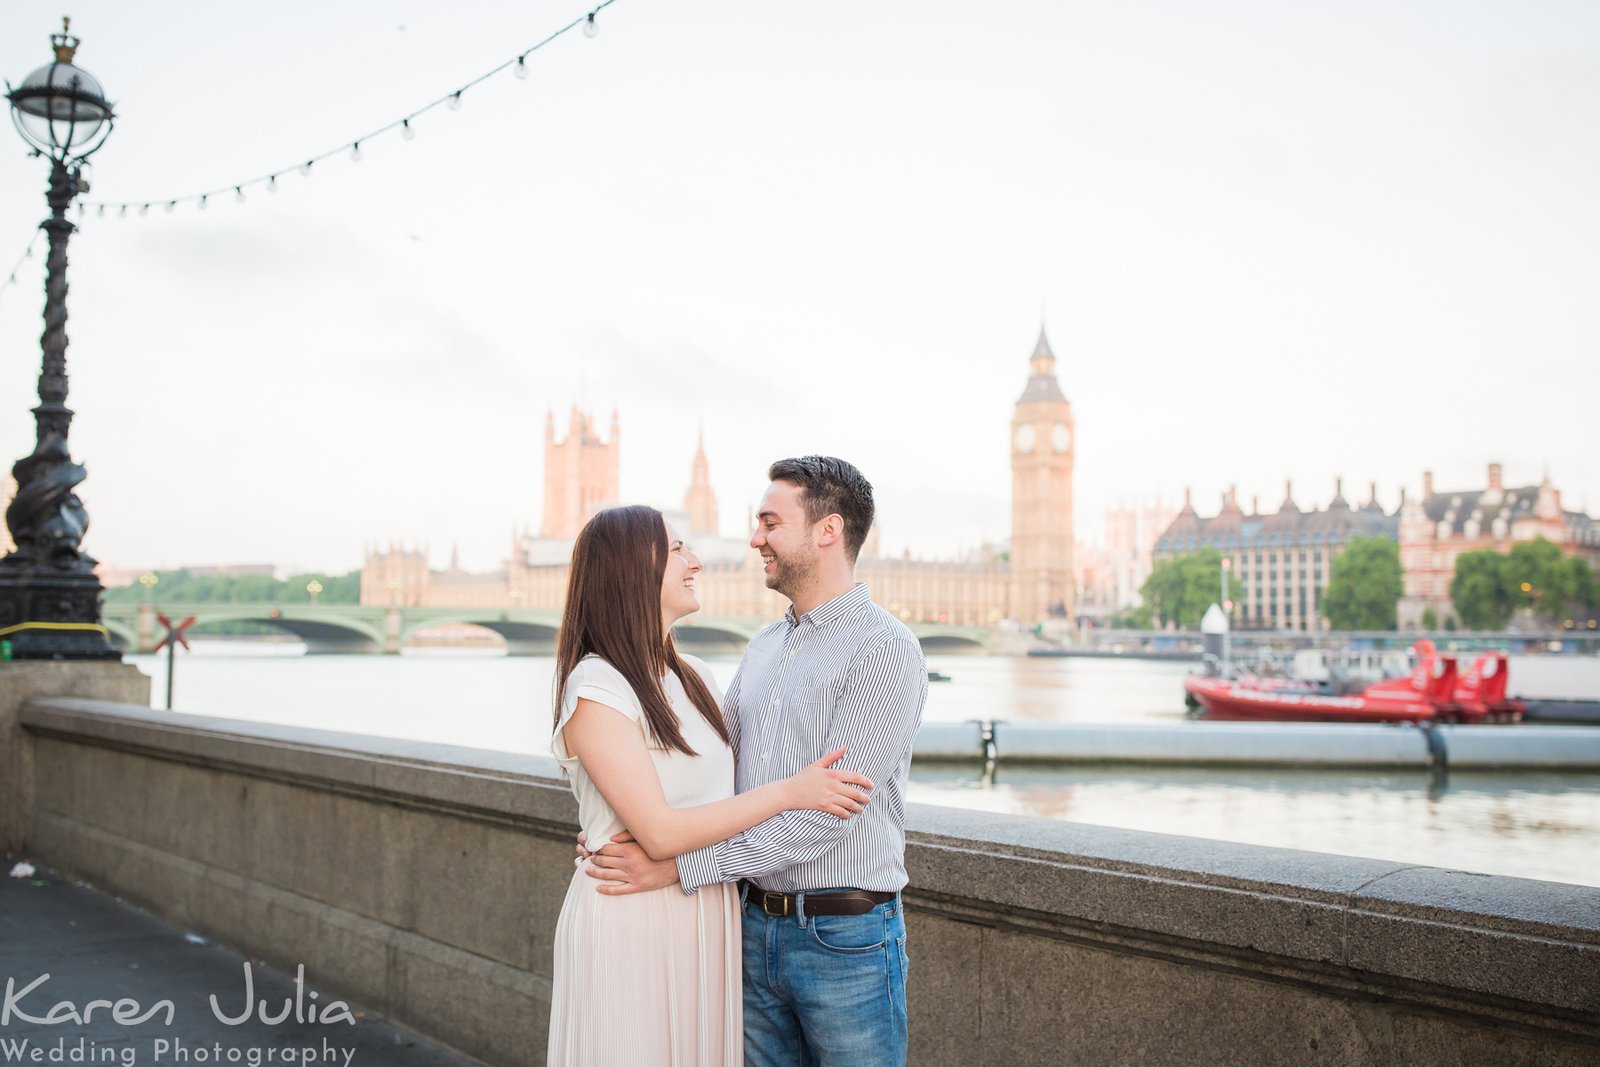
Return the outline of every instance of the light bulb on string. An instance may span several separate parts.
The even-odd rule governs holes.
[[[118,217],[127,217],[129,207],[137,208],[140,215],[146,215],[153,204],[160,204],[170,214],[178,203],[193,200],[200,211],[208,208],[210,193],[193,197],[187,197],[164,202],[93,204],[97,217],[105,217],[107,207],[115,208]],[[503,64],[445,96],[443,101],[451,111],[461,111],[463,92],[488,76],[504,69]],[[598,12],[609,4],[608,0],[581,17],[583,34],[590,39],[599,35]],[[520,81],[529,78],[528,55],[549,40],[514,56],[513,73]],[[409,120],[422,112],[416,112],[400,120],[401,134],[405,140],[413,140],[416,134]],[[255,179],[266,184],[268,192],[277,193],[276,178],[286,170]],[[319,156],[308,159],[297,167],[303,177],[309,177]],[[354,141],[349,146],[352,163],[362,160],[361,141]],[[242,184],[234,186],[236,201],[243,202],[247,199]],[[89,204],[78,202],[79,218],[86,216]],[[421,111],[430,110],[437,105],[438,101],[425,107]],[[86,191],[88,182],[84,182],[79,191]],[[393,124],[383,128],[383,132],[393,128]],[[571,27],[570,22],[558,35]]]

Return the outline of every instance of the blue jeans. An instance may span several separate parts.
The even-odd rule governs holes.
[[[769,917],[755,902],[743,905],[743,1003],[746,1067],[904,1067],[907,1054],[906,982],[908,963],[902,905],[898,898],[858,916],[806,915],[804,904],[806,894],[800,898],[795,916]]]

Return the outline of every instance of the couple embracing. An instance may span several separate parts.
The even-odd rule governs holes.
[[[854,565],[875,513],[871,485],[851,463],[810,455],[773,463],[751,543],[763,558],[766,584],[792,601],[787,614],[753,638],[724,697],[706,666],[675,648],[672,625],[700,608],[694,582],[701,563],[655,509],[623,506],[598,513],[577,537],[559,642],[553,749],[580,803],[581,853],[557,923],[548,1063],[578,1067],[904,1064],[907,1044],[905,927],[899,893],[905,885],[904,808],[911,749],[927,692],[926,666],[916,638],[854,581]]]

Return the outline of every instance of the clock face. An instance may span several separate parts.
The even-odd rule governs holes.
[[[1057,423],[1052,427],[1051,436],[1052,446],[1057,453],[1065,453],[1071,446],[1071,432],[1065,424]]]
[[[1024,424],[1017,429],[1015,436],[1015,446],[1018,451],[1024,453],[1031,453],[1035,444],[1035,431],[1033,426],[1029,424]]]

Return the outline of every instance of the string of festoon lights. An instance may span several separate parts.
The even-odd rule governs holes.
[[[43,234],[42,229],[36,229],[21,254],[13,264],[10,270],[4,278],[0,280],[0,293],[11,286],[17,284],[17,273],[27,261],[33,258],[35,248]]]
[[[453,111],[461,110],[463,93],[510,69],[518,79],[528,78],[527,61],[531,55],[579,26],[586,37],[596,37],[600,29],[595,17],[616,0],[603,0],[596,6],[517,54],[441,96],[376,129],[329,149],[285,166],[248,179],[181,196],[123,201],[78,201],[77,212],[81,218],[91,211],[98,217],[147,217],[153,208],[171,214],[181,206],[191,205],[202,212],[216,197],[229,197],[241,203],[247,200],[247,191],[263,186],[268,193],[277,193],[280,179],[298,172],[301,177],[311,177],[316,164],[343,154],[356,163],[362,159],[362,146],[376,138],[397,132],[404,140],[412,140],[416,135],[414,120],[440,107]],[[17,282],[17,272],[32,255],[41,233],[37,230],[11,271],[0,281],[0,293]]]

